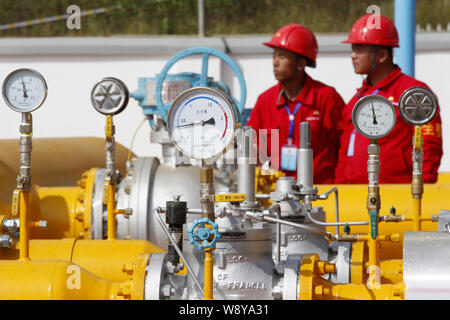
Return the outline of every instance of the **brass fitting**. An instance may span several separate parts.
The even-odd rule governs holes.
[[[337,241],[355,242],[359,241],[360,239],[360,235],[358,234],[345,234],[339,233],[341,234],[337,235]]]
[[[423,194],[423,182],[422,175],[420,174],[413,174],[412,179],[411,187],[411,191],[413,199],[421,199]]]
[[[405,217],[401,215],[387,215],[385,216],[381,216],[379,217],[379,221],[390,222],[400,222],[405,221]]]
[[[367,207],[368,211],[379,211],[381,206],[381,203],[379,191],[379,186],[369,186],[368,188]]]
[[[202,168],[200,171],[200,200],[202,208],[202,217],[207,217],[213,221],[215,220],[214,209],[214,177],[212,168]]]
[[[205,168],[207,169],[201,169],[200,172],[200,183],[205,183],[210,184],[214,182],[213,177],[213,170],[209,168]]]

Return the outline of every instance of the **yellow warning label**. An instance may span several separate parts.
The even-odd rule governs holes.
[[[242,193],[236,193],[234,194],[215,194],[215,202],[241,202],[246,200],[246,195]]]
[[[107,205],[108,199],[108,193],[109,181],[105,181],[105,182],[103,186],[103,204]]]
[[[414,144],[414,148],[417,150],[419,150],[421,148],[422,144],[422,136],[421,127],[419,126],[415,126]]]
[[[105,129],[106,138],[107,140],[111,140],[113,134],[112,130],[113,132],[112,116],[110,115],[109,114],[106,118],[106,122]]]
[[[21,191],[17,189],[16,188],[13,192],[12,205],[12,215],[14,216],[18,215],[19,209],[20,195]]]

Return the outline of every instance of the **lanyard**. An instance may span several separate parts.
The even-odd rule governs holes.
[[[353,130],[350,137],[347,153],[347,156],[350,157],[354,156],[355,141],[356,135],[356,131],[354,128]],[[375,89],[372,93],[371,95],[376,95],[379,93],[380,89]]]
[[[288,141],[291,142],[293,138],[294,126],[294,121],[295,117],[301,106],[301,102],[298,102],[298,103],[295,108],[293,113],[291,114],[290,110],[287,104],[284,105],[284,106],[289,117],[290,124],[289,125],[289,134]]]

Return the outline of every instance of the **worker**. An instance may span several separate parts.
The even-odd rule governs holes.
[[[357,20],[353,26],[346,41],[342,42],[352,44],[352,52],[351,57],[355,74],[368,75],[363,81],[362,86],[344,108],[343,116],[344,126],[340,144],[339,159],[335,174],[335,183],[368,183],[367,167],[369,139],[356,132],[352,123],[352,110],[359,99],[365,96],[376,94],[384,97],[391,101],[395,108],[397,115],[396,124],[389,135],[378,140],[380,148],[380,158],[381,166],[379,176],[379,183],[410,183],[412,178],[412,138],[414,134],[414,126],[407,123],[399,116],[398,105],[400,97],[405,90],[416,86],[428,88],[426,84],[402,73],[401,69],[393,63],[393,47],[399,47],[398,33],[394,24],[389,18],[380,15],[379,27],[370,26],[371,14],[367,14]],[[428,183],[436,182],[442,153],[441,119],[438,111],[433,121],[422,127],[423,142],[423,182]]]
[[[270,42],[262,43],[273,49],[273,69],[274,77],[279,82],[260,95],[250,115],[247,125],[252,127],[259,136],[259,148],[266,148],[272,163],[280,163],[281,170],[285,172],[287,176],[296,176],[297,152],[299,146],[300,122],[307,121],[310,125],[310,143],[314,155],[313,166],[314,176],[313,174],[314,183],[332,183],[334,178],[334,170],[337,163],[337,156],[340,132],[338,126],[341,122],[341,112],[345,103],[335,89],[311,78],[305,71],[306,66],[315,68],[318,49],[317,41],[313,33],[307,28],[298,24],[289,24],[277,30]],[[272,150],[270,133],[275,129],[278,134],[278,150]],[[263,131],[267,131],[267,136],[263,137]],[[261,141],[268,141],[266,145]]]

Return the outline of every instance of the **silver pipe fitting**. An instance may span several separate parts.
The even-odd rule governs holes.
[[[250,212],[246,212],[246,216],[253,219],[260,221],[266,221],[274,223],[277,223],[305,230],[319,234],[323,236],[328,240],[333,241],[331,240],[336,240],[335,236],[332,234],[313,227],[308,226],[291,222],[285,220],[274,218],[249,211]]]
[[[313,151],[310,145],[310,123],[305,121],[300,123],[300,145],[297,151],[297,183],[300,188],[300,194],[317,194],[317,188],[314,188],[313,183]]]
[[[308,210],[306,210],[308,218],[315,224],[325,226],[341,226],[350,225],[348,226],[355,225],[369,225],[369,222],[367,221],[346,222],[322,222],[314,219],[311,215],[310,211]]]
[[[281,224],[277,222],[276,231],[276,261],[274,262],[279,263],[281,260]],[[274,203],[266,210],[271,213],[276,212],[277,219],[281,221],[281,207],[279,203]]]
[[[423,139],[421,139],[421,144],[420,148],[416,149],[415,144],[415,137],[413,137],[412,165],[413,170],[412,175],[411,192],[414,199],[421,199],[423,194],[423,177],[422,173],[423,169]]]
[[[250,206],[251,207],[256,205],[255,188],[255,170],[257,161],[255,143],[256,136],[254,130],[250,127],[244,127],[241,133],[238,145],[238,153],[237,162],[238,166],[237,173],[237,180],[238,193],[242,193],[246,194],[246,200],[240,205],[246,208]]]
[[[298,184],[302,186],[302,188],[307,189],[313,189],[313,151],[310,146],[310,139],[309,122],[302,122],[300,125],[300,146],[298,150],[297,167],[297,180]]]
[[[335,186],[324,194],[318,196],[318,199],[323,200],[324,200],[328,199],[329,195],[333,192],[335,193],[335,222],[338,223],[339,223],[339,207],[338,194],[338,190]],[[339,225],[336,225],[336,235],[339,235]]]
[[[372,140],[370,144],[368,147],[368,154],[369,154],[367,163],[368,175],[369,186],[372,186],[377,187],[379,183],[380,159],[379,161],[380,148],[378,143],[374,143]]]
[[[115,155],[116,145],[114,135],[115,130],[114,129],[114,123],[112,126],[113,130],[112,131],[112,135],[110,139],[105,141],[106,161],[106,176],[115,181],[116,171]]]
[[[12,237],[8,235],[0,235],[0,247],[4,248],[8,248],[12,246]]]
[[[20,219],[16,218],[11,219],[5,218],[2,222],[2,231],[6,233],[13,234],[16,232],[18,232],[20,228]]]
[[[30,113],[22,113],[22,120],[20,126],[20,132],[21,134],[19,143],[20,161],[20,166],[19,175],[17,179],[17,189],[24,191],[30,191],[31,187],[31,163],[32,141],[31,132],[32,134],[32,117]]]

